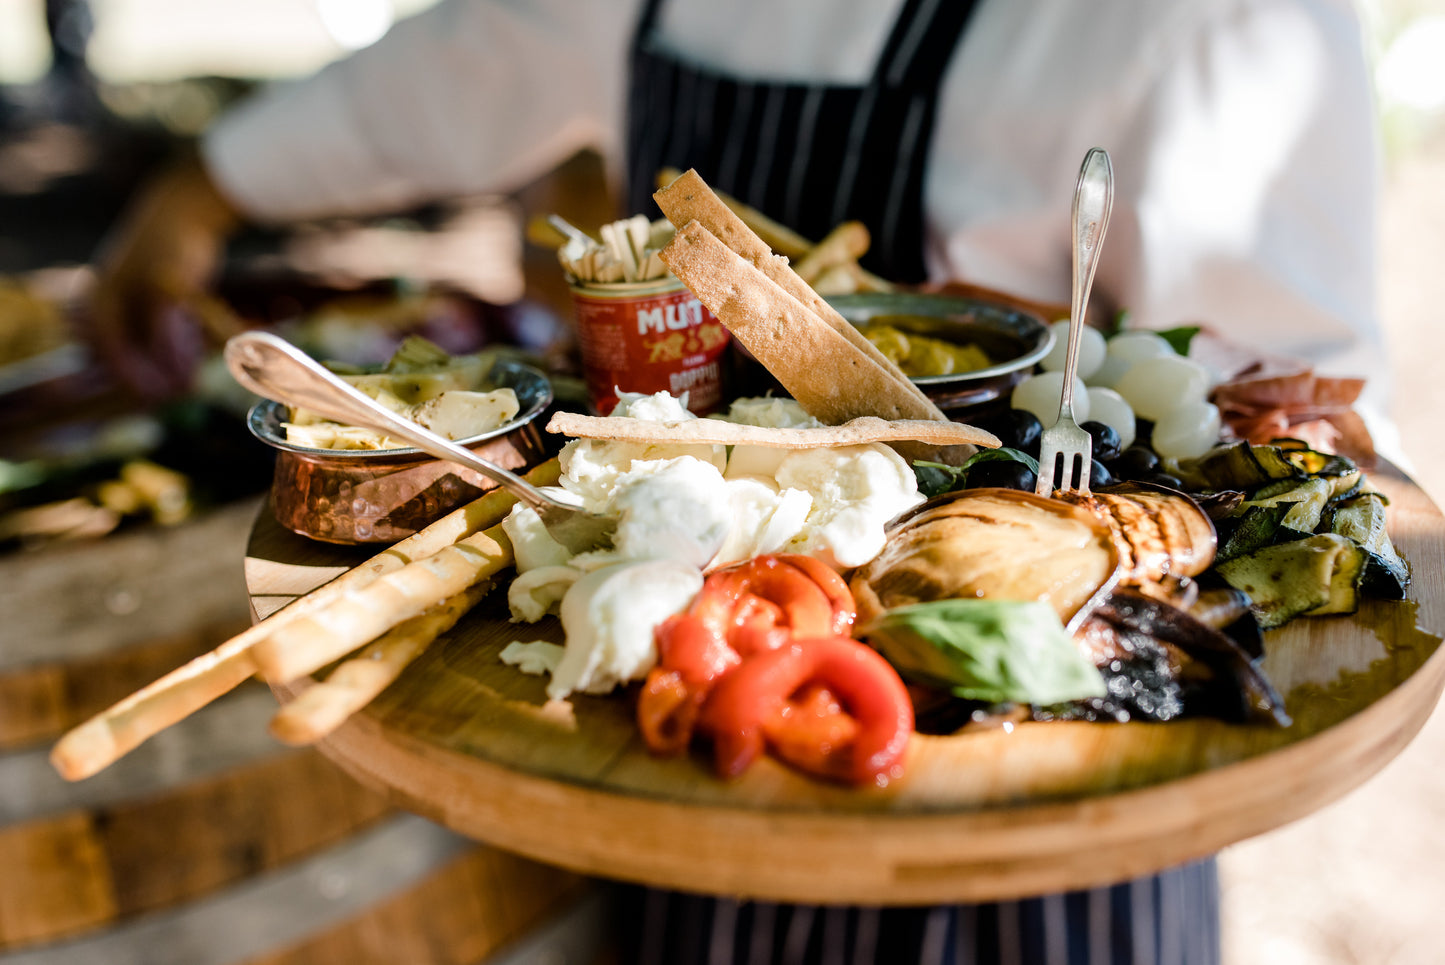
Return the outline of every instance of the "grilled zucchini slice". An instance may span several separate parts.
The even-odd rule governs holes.
[[[1312,477],[1300,481],[1286,480],[1260,489],[1253,497],[1242,504],[1242,508],[1267,507],[1290,504],[1291,508],[1280,521],[1280,528],[1289,532],[1277,534],[1281,537],[1300,537],[1312,534],[1319,528],[1327,504],[1333,491],[1332,481],[1321,477]]]
[[[1347,538],[1333,533],[1326,533],[1272,546],[1219,564],[1217,571],[1232,586],[1248,594],[1260,626],[1267,629],[1280,626],[1297,616],[1353,613],[1358,608],[1359,592],[1367,557],[1365,551]]]
[[[1329,524],[1330,531],[1348,539],[1363,549],[1367,556],[1363,585],[1365,594],[1390,599],[1403,599],[1411,578],[1409,567],[1395,550],[1387,533],[1385,502],[1379,493],[1362,493],[1334,505]]]

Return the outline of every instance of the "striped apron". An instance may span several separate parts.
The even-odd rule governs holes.
[[[821,238],[842,220],[862,220],[874,239],[864,267],[901,283],[924,281],[923,181],[942,78],[977,0],[906,0],[873,72],[865,86],[824,86],[741,79],[683,61],[656,45],[653,32],[662,0],[645,0],[633,44],[628,115],[628,211],[651,211],[655,174],[664,167],[696,168],[706,181],[811,238]],[[1215,861],[1209,860],[1110,887],[996,903],[915,908],[828,907],[739,901],[620,885],[618,914],[625,965],[1112,965],[1217,965],[1219,958],[1218,882]]]
[[[864,222],[873,238],[864,266],[890,280],[913,283],[924,281],[923,181],[942,77],[974,8],[974,0],[906,0],[866,86],[830,86],[743,80],[687,63],[656,48],[652,32],[662,0],[646,0],[632,48],[628,130],[628,211],[651,211],[655,174],[664,167],[695,168],[709,184],[747,203],[810,238],[820,239],[844,219]]]

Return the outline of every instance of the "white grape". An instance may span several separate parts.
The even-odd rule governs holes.
[[[1107,341],[1105,359],[1089,378],[1089,384],[1106,387],[1116,388],[1119,380],[1137,362],[1147,359],[1174,355],[1173,349],[1167,341],[1152,331],[1129,331],[1115,336]]]
[[[1088,326],[1081,328],[1079,352],[1076,374],[1079,378],[1087,380],[1104,363],[1106,355],[1106,342],[1101,332]],[[1041,366],[1047,371],[1062,371],[1064,367],[1070,323],[1066,318],[1051,325],[1055,340],[1050,351],[1041,361]]]
[[[1153,331],[1137,330],[1121,333],[1108,340],[1106,347],[1107,354],[1134,362],[1156,357],[1170,356],[1176,354],[1168,341]]]
[[[1136,435],[1136,418],[1133,410],[1125,399],[1114,390],[1102,387],[1090,387],[1087,391],[1089,414],[1089,420],[1100,422],[1113,428],[1119,434],[1120,448],[1126,448],[1133,443]]]
[[[1166,458],[1187,459],[1201,456],[1215,445],[1220,437],[1221,419],[1219,408],[1205,401],[1174,408],[1156,423],[1152,437],[1152,446],[1159,456]]]
[[[1045,372],[1027,378],[1014,388],[1011,398],[1011,404],[1013,408],[1026,410],[1036,416],[1045,428],[1057,421],[1061,400],[1063,381],[1063,372]],[[1076,377],[1074,398],[1075,420],[1081,423],[1089,419],[1089,401],[1086,389],[1082,381]]]
[[[1174,355],[1141,360],[1130,367],[1114,387],[1132,407],[1139,417],[1157,421],[1175,408],[1204,402],[1208,389],[1208,373],[1203,367],[1185,358]]]
[[[1106,354],[1105,359],[1098,369],[1089,376],[1087,380],[1088,385],[1108,388],[1112,388],[1128,369],[1134,364],[1132,360],[1113,355]]]

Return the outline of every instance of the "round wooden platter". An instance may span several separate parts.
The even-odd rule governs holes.
[[[876,904],[987,900],[1112,883],[1200,857],[1309,813],[1365,781],[1401,750],[1423,725],[1445,685],[1445,660],[1436,631],[1445,626],[1445,519],[1419,488],[1386,469],[1371,477],[1390,498],[1391,537],[1414,571],[1409,600],[1368,602],[1354,616],[1302,619],[1267,635],[1265,666],[1295,721],[1286,729],[1191,720],[1160,724],[1033,723],[912,740],[905,778],[884,789],[850,789],[814,782],[765,759],[733,783],[715,779],[703,758],[656,759],[648,754],[632,725],[632,697],[625,693],[547,704],[540,679],[500,663],[497,652],[513,639],[558,639],[558,627],[507,623],[504,591],[495,591],[416,661],[385,693],[323,743],[322,750],[363,782],[384,790],[404,806],[491,844],[581,872],[689,890],[775,900]],[[253,608],[261,618],[371,554],[308,542],[280,529],[263,509],[252,533],[245,567]],[[310,682],[277,689],[284,700]]]

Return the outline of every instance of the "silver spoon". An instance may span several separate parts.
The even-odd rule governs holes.
[[[575,554],[608,544],[618,519],[595,514],[559,501],[513,473],[391,411],[349,385],[289,343],[270,333],[248,332],[230,338],[225,347],[225,360],[232,374],[243,387],[262,396],[287,405],[305,408],[342,423],[371,427],[407,441],[439,459],[455,462],[486,476],[515,495],[522,503],[536,510],[551,537]]]

